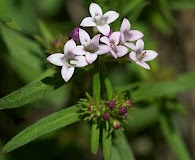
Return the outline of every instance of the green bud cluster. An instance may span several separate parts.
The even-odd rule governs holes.
[[[79,102],[80,106],[80,109],[81,113],[80,113],[84,120],[100,122],[101,123],[107,121],[109,122],[109,126],[111,133],[114,129],[123,128],[123,124],[127,122],[126,120],[128,116],[128,113],[132,106],[132,104],[131,100],[127,99],[125,95],[123,94],[116,94],[112,100],[111,101],[105,100],[101,100],[98,102],[92,97],[87,93],[86,94],[86,98],[82,99],[81,98]]]

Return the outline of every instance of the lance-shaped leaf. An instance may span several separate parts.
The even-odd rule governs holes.
[[[127,138],[126,138],[124,133],[121,131],[119,130],[114,132],[113,141],[113,148],[112,152],[115,152],[115,154],[113,154],[111,159],[114,160],[116,160],[116,158],[117,157],[121,157],[117,159],[124,160],[135,160],[135,158],[128,142]],[[115,157],[113,156],[117,156]]]
[[[8,13],[8,12],[5,1],[4,0],[0,0],[0,19],[1,21],[5,21],[6,22],[11,21],[11,19]]]
[[[91,153],[96,154],[97,154],[99,146],[100,131],[100,127],[98,123],[99,122],[94,122],[92,123],[91,134]]]
[[[3,109],[16,108],[29,103],[33,102],[42,98],[47,94],[56,89],[60,87],[64,84],[64,82],[59,74],[58,75],[54,74],[52,75],[51,75],[38,81],[35,81],[12,93],[0,99],[0,110]],[[50,74],[53,72],[49,73]]]
[[[20,33],[9,28],[2,24],[0,24],[0,29],[3,41],[4,41],[7,48],[9,52],[9,56],[7,56],[7,61],[15,70],[21,78],[27,82],[29,82],[41,74],[42,70],[43,62],[44,64],[46,58],[43,53],[43,52],[38,44]]]
[[[173,122],[173,121],[168,113],[162,113],[162,115],[160,117],[160,125],[163,136],[164,134],[165,139],[174,153],[178,160],[191,160],[190,154],[189,153],[180,135],[178,130]]]
[[[26,144],[43,135],[47,133],[49,133],[57,129],[61,128],[78,121],[80,120],[79,115],[79,109],[77,105],[70,107],[57,112],[45,117],[34,124],[28,127],[22,131],[14,137],[3,147],[2,152],[5,153],[12,151]]]

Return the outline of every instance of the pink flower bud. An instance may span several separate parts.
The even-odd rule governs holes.
[[[102,117],[104,120],[108,120],[110,117],[109,113],[104,113],[102,116]]]
[[[127,112],[127,108],[123,106],[122,106],[118,108],[118,113],[124,116]]]
[[[77,27],[73,29],[73,30],[69,35],[69,39],[72,39],[76,42],[80,42],[79,35],[79,28]]]
[[[115,107],[116,103],[117,102],[113,100],[113,101],[108,102],[108,106],[111,110],[112,109]]]

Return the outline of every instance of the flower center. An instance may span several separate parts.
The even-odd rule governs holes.
[[[101,15],[97,14],[96,16],[95,14],[94,21],[98,26],[102,26],[106,24],[107,23],[107,19],[109,18],[105,17],[102,17]]]
[[[136,56],[138,60],[142,60],[145,56],[146,55],[146,51],[142,52],[138,52],[140,53],[136,55]]]

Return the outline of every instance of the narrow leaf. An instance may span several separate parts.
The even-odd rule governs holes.
[[[26,37],[20,33],[13,30],[9,28],[2,24],[0,24],[0,28],[1,34],[7,48],[8,48],[9,54],[8,63],[10,63],[20,76],[22,78],[26,81],[28,82],[32,81],[36,77],[40,75],[42,71],[42,65],[45,60],[45,56],[39,45],[37,43]]]
[[[93,122],[92,124],[91,133],[91,153],[96,154],[97,154],[99,145],[100,128],[99,125],[97,122]]]
[[[104,160],[111,160],[111,152],[112,138],[112,134],[109,133],[109,127],[107,122],[102,130],[102,145]]]
[[[108,77],[108,74],[105,63],[102,63],[102,75],[106,90],[107,94],[108,100],[112,100],[113,95],[113,91],[111,82]]]
[[[132,84],[130,85],[124,86],[120,88],[116,88],[116,90],[123,91],[134,90],[131,94],[131,96],[134,100],[135,101],[145,100],[153,98],[158,97],[176,94],[184,92],[195,89],[194,80],[195,82],[195,72],[190,72],[192,73],[187,73],[179,75],[177,79],[173,81],[164,82],[160,82],[144,83],[144,82]]]
[[[8,13],[7,7],[5,1],[6,0],[0,0],[0,20],[6,22],[10,22],[11,20],[11,19]]]
[[[186,147],[176,127],[173,122],[173,121],[170,117],[170,116],[165,113],[163,113],[160,118],[160,124],[161,130],[167,142],[171,148],[178,160],[191,160],[189,152],[188,152]]]
[[[5,153],[12,151],[26,144],[43,135],[47,133],[49,133],[57,129],[61,128],[78,121],[80,120],[79,115],[79,109],[76,105],[71,107],[70,107],[57,112],[45,117],[34,124],[28,127],[22,131],[14,137],[3,147],[2,152]]]
[[[53,75],[49,74],[51,75],[39,81],[35,81],[14,92],[0,99],[0,110],[3,109],[16,108],[21,106],[35,101],[40,99],[52,91],[62,86],[64,83],[60,75],[52,74]]]
[[[118,153],[118,157],[120,154],[120,160],[135,160],[135,158],[128,142],[127,138],[126,138],[124,133],[120,130],[114,132],[113,140],[113,144],[114,150],[116,150]],[[112,160],[114,160],[114,158],[112,155]]]
[[[100,64],[99,59],[97,59],[94,64],[94,68],[93,79],[93,83],[92,87],[94,88],[92,88],[93,96],[97,102],[100,100],[101,93],[101,89],[100,74]]]
[[[52,34],[49,30],[47,26],[42,22],[44,21],[39,20],[38,23],[40,30],[41,33],[44,38],[48,40],[52,40],[50,41],[54,40],[54,38]]]

